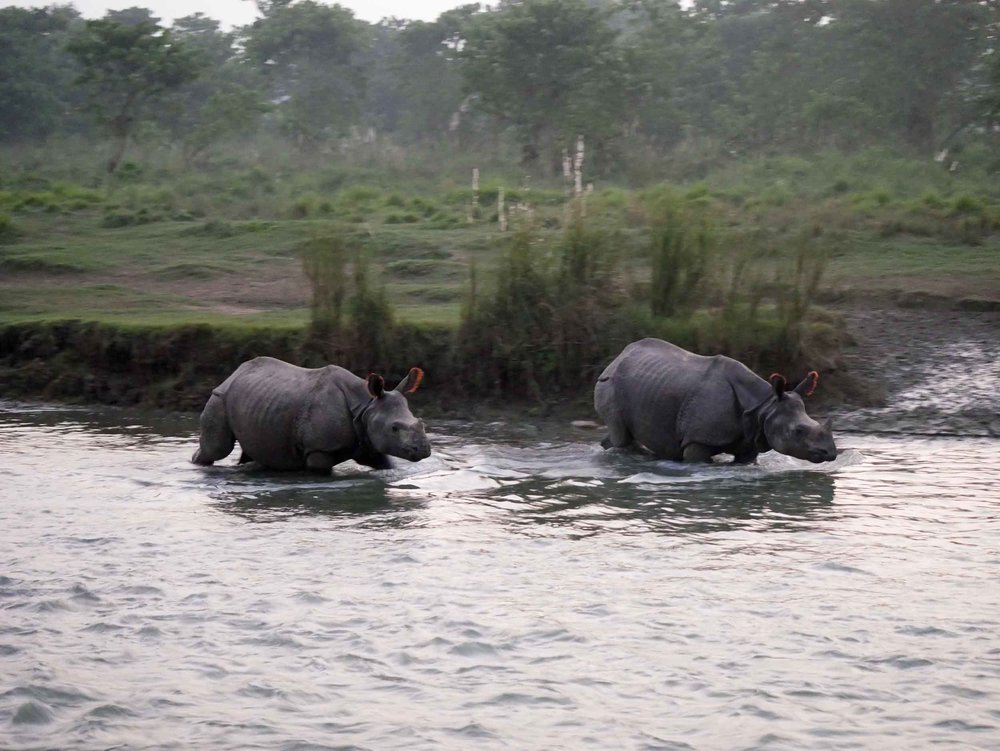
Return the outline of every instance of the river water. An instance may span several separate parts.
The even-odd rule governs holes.
[[[771,453],[753,467],[690,467],[597,448],[598,434],[562,424],[428,422],[436,453],[424,462],[377,473],[346,464],[331,478],[265,473],[229,460],[209,469],[187,463],[196,443],[196,417],[5,402],[0,414],[0,749],[893,749],[1000,748],[1000,440],[988,437],[840,434],[841,457],[832,465],[810,465]]]

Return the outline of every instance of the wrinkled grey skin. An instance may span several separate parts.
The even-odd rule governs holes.
[[[211,395],[201,415],[199,448],[191,458],[194,463],[207,466],[229,455],[238,439],[244,454],[239,462],[255,461],[274,470],[307,469],[328,474],[333,466],[349,459],[379,469],[389,468],[388,455],[416,462],[429,456],[431,449],[421,421],[413,417],[404,394],[415,390],[423,373],[414,367],[393,391],[385,391],[383,377],[371,374],[366,381],[335,365],[309,370],[269,357],[258,357],[239,366]]]
[[[819,377],[814,371],[793,389],[786,390],[784,377],[775,374],[768,383],[737,361],[724,356],[702,357],[659,339],[646,338],[628,345],[600,376],[595,388],[595,408],[609,429],[602,443],[603,448],[623,447],[638,443],[660,458],[689,461],[706,461],[721,453],[733,454],[737,463],[752,463],[760,453],[771,450],[816,463],[835,460],[837,454],[829,419],[822,426],[807,415],[802,398],[813,390]]]

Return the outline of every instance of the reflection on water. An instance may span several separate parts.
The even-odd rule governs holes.
[[[771,453],[756,466],[688,466],[596,447],[596,434],[557,424],[431,424],[435,454],[426,461],[377,472],[347,462],[330,477],[268,472],[230,460],[209,469],[190,465],[197,418],[6,403],[0,407],[0,742],[3,748],[470,748],[784,748],[995,747],[1000,741],[1000,644],[998,443],[991,439],[846,436],[837,462],[815,466]]]

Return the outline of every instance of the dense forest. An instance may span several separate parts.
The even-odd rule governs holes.
[[[1000,3],[995,0],[698,0],[683,7],[674,0],[533,0],[461,5],[430,22],[390,18],[371,25],[341,6],[306,0],[257,0],[260,18],[249,26],[224,31],[219,22],[198,12],[166,26],[146,8],[112,11],[99,20],[84,20],[71,5],[0,9],[0,145],[20,145],[74,136],[106,139],[108,146],[99,156],[109,172],[119,168],[132,143],[168,149],[190,166],[210,164],[225,146],[267,136],[306,158],[375,143],[385,151],[440,147],[508,157],[539,178],[560,174],[578,135],[586,136],[591,175],[641,180],[658,160],[671,158],[703,163],[750,154],[797,153],[887,146],[923,158],[952,162],[970,144],[986,145],[1000,133]],[[1000,149],[995,149],[990,166],[1000,170]]]

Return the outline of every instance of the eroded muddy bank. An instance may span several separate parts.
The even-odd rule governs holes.
[[[840,310],[853,342],[844,350],[847,370],[871,386],[872,404],[856,409],[839,408],[837,421],[839,429],[873,432],[943,435],[1000,436],[1000,312],[959,310],[940,308],[876,308],[853,306]]]
[[[348,347],[330,359],[307,341],[303,332],[185,326],[168,329],[118,327],[78,322],[12,324],[0,330],[0,396],[75,402],[129,405],[184,411],[201,410],[208,393],[242,361],[264,354],[315,367],[332,360],[358,371],[377,368],[396,378],[393,368],[420,366],[429,374],[416,403],[425,415],[487,415],[516,408],[528,417],[543,415],[592,421],[591,385],[582,378],[578,390],[544,394],[544,400],[466,393],[459,368],[452,358],[447,332],[415,328],[401,331],[392,364],[370,363]],[[836,415],[838,429],[856,431],[1000,436],[1000,312],[863,306],[855,303],[837,308],[843,331],[825,338],[797,363],[781,365],[791,378],[817,367],[823,379],[811,412]]]

